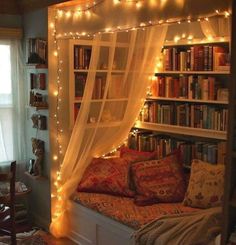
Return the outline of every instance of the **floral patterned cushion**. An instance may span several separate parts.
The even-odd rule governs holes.
[[[120,150],[120,157],[123,158],[124,158],[130,162],[136,162],[149,160],[156,159],[157,155],[156,152],[144,152],[131,149],[130,149],[126,147],[122,147]]]
[[[159,160],[155,160],[140,162],[132,164],[131,169],[131,173],[134,183],[137,194],[135,201],[137,205],[145,205],[146,203],[150,204],[150,202],[162,202],[166,203],[179,202],[183,201],[186,189],[182,166],[179,162],[177,154],[173,154]]]
[[[110,158],[106,159],[102,158],[94,158],[90,164],[87,168],[77,189],[79,191],[88,192],[107,193],[115,195],[119,195],[131,197],[134,196],[134,192],[129,189],[129,167],[130,169],[129,163],[127,160],[120,158]]]
[[[218,206],[220,206],[222,203],[224,188],[224,173],[225,169],[224,165],[215,165],[199,160],[193,160],[191,168],[191,173],[189,183],[183,204],[189,206],[199,208],[208,208]]]

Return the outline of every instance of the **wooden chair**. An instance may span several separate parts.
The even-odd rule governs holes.
[[[16,166],[16,162],[14,161],[15,162],[11,162],[10,171],[9,173],[0,173],[0,182],[9,182],[10,184],[10,193],[5,195],[0,196],[0,234],[4,235],[8,235],[11,236],[11,245],[16,245],[16,236],[15,215],[15,182]]]

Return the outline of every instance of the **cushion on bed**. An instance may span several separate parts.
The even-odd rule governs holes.
[[[131,165],[131,175],[134,182],[136,192],[135,201],[137,205],[143,205],[158,202],[172,203],[173,202],[182,202],[185,194],[186,188],[182,165],[179,162],[177,153],[168,156],[162,159],[158,160],[153,160],[135,163]]]
[[[90,164],[85,171],[81,181],[78,186],[77,190],[79,191],[88,192],[107,193],[115,195],[127,196],[130,197],[134,196],[134,192],[130,190],[129,185],[129,170],[130,166],[128,161],[124,159],[120,158],[110,158],[106,159],[102,158],[94,158]]]
[[[125,159],[129,161],[130,162],[136,162],[149,160],[156,159],[157,155],[158,154],[154,151],[155,152],[146,152],[134,150],[127,147],[122,147],[120,150],[120,157]]]
[[[138,229],[142,226],[150,222],[155,219],[159,218],[165,215],[186,213],[198,211],[199,209],[189,207],[185,206],[181,203],[170,203],[172,204],[162,203],[156,204],[149,206],[143,206],[145,207],[135,205],[132,198],[116,196],[109,195],[105,194],[93,193],[82,193],[80,192],[75,194],[74,200],[84,206],[94,210],[100,213],[135,229]]]
[[[215,165],[199,160],[193,160],[192,162],[190,178],[189,183],[186,194],[184,200],[184,205],[200,208],[208,208],[217,206],[221,206],[223,200],[224,186],[224,173],[225,169],[224,165],[218,164],[220,165]]]

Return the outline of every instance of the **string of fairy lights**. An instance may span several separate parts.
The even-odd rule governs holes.
[[[55,111],[54,115],[56,135],[55,137],[56,141],[56,147],[55,151],[53,155],[53,160],[58,162],[59,167],[54,178],[54,184],[56,191],[51,194],[51,198],[56,198],[57,202],[53,211],[52,221],[60,216],[63,211],[60,204],[62,200],[61,190],[62,190],[61,176],[62,158],[63,154],[62,139],[63,130],[61,122],[62,118],[60,112],[62,100],[62,92],[63,88],[62,86],[61,77],[63,66],[63,61],[60,52],[60,47],[59,42],[65,39],[72,39],[89,38],[91,39],[99,35],[106,33],[125,32],[130,32],[136,30],[144,30],[149,27],[159,25],[166,25],[175,24],[190,23],[196,21],[200,22],[203,21],[208,21],[212,18],[214,18],[217,16],[223,16],[227,18],[232,14],[227,11],[222,11],[216,10],[213,14],[206,16],[198,18],[187,18],[179,20],[150,20],[146,22],[142,22],[135,26],[125,26],[107,27],[102,30],[95,32],[73,32],[69,31],[61,33],[58,33],[59,20],[62,21],[63,19],[68,20],[68,18],[76,18],[79,16],[84,16],[92,18],[92,11],[99,5],[105,2],[105,0],[95,1],[91,4],[87,4],[83,7],[78,7],[76,10],[72,11],[71,10],[67,11],[62,9],[55,10],[55,15],[53,21],[49,25],[52,34],[54,47],[53,55],[55,56],[57,69],[56,72],[56,76],[55,87],[53,93],[54,98],[55,96]],[[143,0],[113,0],[114,5],[121,4],[128,4],[134,5],[137,9],[141,8],[143,4]],[[174,42],[178,42],[186,37],[177,36],[174,38]],[[117,151],[118,146],[109,152],[111,154]],[[188,36],[187,38],[189,42],[192,42],[193,37]]]

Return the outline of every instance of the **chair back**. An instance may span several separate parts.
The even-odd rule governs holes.
[[[4,204],[10,207],[10,226],[5,228],[0,226],[0,230],[7,231],[9,227],[9,232],[11,236],[11,244],[14,245],[16,244],[16,236],[15,217],[15,190],[16,170],[16,161],[12,161],[10,167],[10,171],[7,173],[0,173],[0,182],[8,182],[10,186],[10,189],[8,194],[0,196],[0,204]],[[5,209],[6,208],[4,208],[3,213]]]

